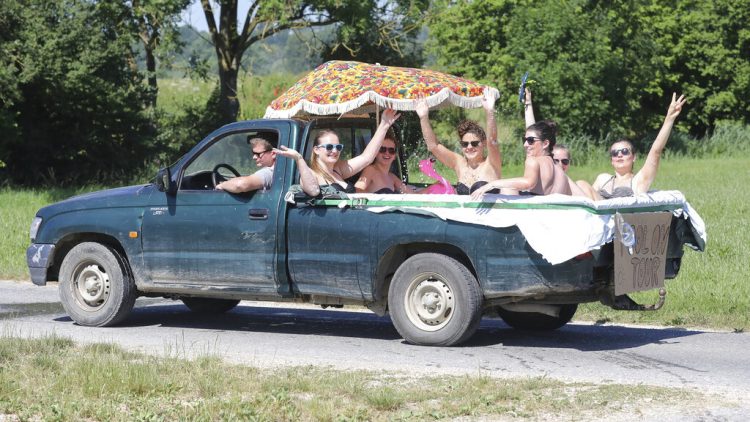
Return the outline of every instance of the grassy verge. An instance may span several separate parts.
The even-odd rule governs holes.
[[[92,187],[80,189],[37,189],[31,190],[13,189],[5,187],[0,187],[0,229],[4,235],[0,237],[0,279],[16,279],[20,280],[29,278],[28,270],[26,266],[25,251],[29,244],[29,231],[30,225],[38,209],[51,203],[59,201],[81,192],[102,189],[98,187]]]
[[[141,420],[301,420],[374,421],[452,419],[516,419],[597,420],[614,415],[657,415],[660,409],[689,407],[691,403],[701,403],[704,409],[711,405],[732,406],[719,398],[685,390],[646,386],[600,385],[585,383],[564,383],[544,378],[516,379],[496,379],[480,376],[426,378],[376,372],[343,372],[311,367],[294,367],[273,371],[222,363],[219,359],[208,356],[190,362],[175,358],[159,358],[125,351],[115,345],[103,344],[76,346],[71,340],[55,337],[27,340],[2,336],[0,344],[0,420],[92,420],[96,421]]]
[[[681,271],[677,278],[667,282],[668,297],[665,307],[656,312],[636,312],[614,311],[599,304],[588,304],[581,307],[575,319],[683,326],[695,326],[742,331],[750,329],[750,286],[744,275],[745,257],[750,256],[750,227],[747,223],[747,216],[750,206],[750,192],[745,185],[750,178],[750,164],[746,158],[699,159],[673,158],[663,161],[655,187],[659,189],[680,189],[705,221],[709,238],[706,253],[699,253],[686,248]],[[0,227],[5,235],[0,238],[0,279],[28,279],[28,274],[25,263],[25,250],[28,245],[28,227],[37,209],[45,204],[59,200],[76,192],[57,190],[39,190],[27,191],[4,188],[0,190]],[[607,171],[607,162],[597,166],[573,167],[570,175],[575,179],[593,180],[597,173]],[[633,295],[639,302],[652,303],[657,299],[654,291]],[[505,174],[509,177],[520,173],[521,168],[509,167]]]

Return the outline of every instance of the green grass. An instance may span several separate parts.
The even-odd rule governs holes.
[[[511,419],[544,420],[554,416],[556,420],[600,419],[612,415],[655,413],[655,408],[678,408],[697,402],[725,406],[734,405],[720,398],[686,390],[636,385],[565,383],[544,378],[496,379],[483,376],[424,377],[364,371],[348,372],[312,367],[290,367],[273,370],[227,364],[209,355],[188,361],[173,357],[155,357],[129,352],[110,344],[76,345],[68,339],[51,336],[29,340],[2,335],[0,339],[0,420],[61,420],[124,421],[137,420],[160,421],[186,420],[331,421],[374,421],[456,419]]]
[[[750,190],[746,184],[750,179],[750,160],[746,158],[708,158],[704,159],[673,158],[663,160],[654,188],[681,190],[706,223],[708,238],[707,249],[705,254],[686,249],[681,272],[676,279],[667,281],[667,299],[665,307],[656,312],[637,312],[615,311],[597,303],[581,306],[575,319],[682,326],[693,326],[742,331],[750,330],[750,286],[745,275],[745,262],[750,253],[750,227],[747,217],[750,206]],[[57,201],[76,192],[69,190],[16,190],[0,187],[0,227],[5,235],[0,240],[0,279],[29,279],[25,261],[25,250],[29,244],[28,231],[30,223],[37,209],[46,204]],[[606,160],[600,166],[578,167],[570,169],[573,179],[593,180],[595,175],[608,170]],[[651,303],[656,301],[656,292],[646,292],[633,295],[638,302]],[[505,168],[504,175],[508,177],[520,174],[520,167]],[[451,176],[449,171],[443,170],[444,175]]]
[[[39,189],[31,190],[0,187],[0,229],[4,235],[0,237],[0,279],[12,279],[19,280],[28,279],[29,275],[25,259],[25,251],[29,244],[29,233],[30,225],[38,209],[48,204],[62,200],[78,193],[99,189],[101,187],[92,187],[80,189]]]

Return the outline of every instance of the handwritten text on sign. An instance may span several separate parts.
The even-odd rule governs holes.
[[[626,247],[616,238],[614,243],[615,265],[615,294],[620,295],[632,292],[664,287],[665,263],[672,214],[668,212],[652,212],[654,213],[622,214],[625,221],[632,226],[635,234],[635,243],[630,249]]]

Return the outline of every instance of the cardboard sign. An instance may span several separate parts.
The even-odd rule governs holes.
[[[651,212],[653,213],[622,214],[623,219],[631,226],[636,242],[630,247],[625,246],[620,240],[621,236],[620,231],[616,230],[614,245],[615,275],[615,295],[620,295],[636,291],[648,290],[664,286],[665,269],[665,261],[672,215],[670,212]]]

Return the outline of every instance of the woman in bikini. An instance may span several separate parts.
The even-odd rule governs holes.
[[[590,198],[596,200],[632,196],[648,192],[658,170],[661,155],[664,149],[676,119],[679,115],[686,100],[683,94],[678,98],[673,92],[672,100],[667,112],[664,122],[655,140],[652,145],[642,168],[634,175],[633,170],[636,157],[633,145],[629,140],[622,139],[612,144],[609,151],[612,165],[615,171],[614,175],[606,173],[600,174],[592,185],[579,181],[578,185],[585,191]]]
[[[378,153],[389,129],[401,115],[387,108],[382,114],[380,123],[375,133],[363,152],[359,155],[346,160],[338,160],[343,147],[336,133],[330,130],[323,130],[319,132],[314,142],[313,152],[309,167],[299,152],[285,148],[281,149],[279,155],[297,160],[302,190],[308,195],[314,197],[318,196],[323,188],[334,189],[341,192],[354,193],[355,189],[354,185],[347,183],[346,179],[358,173],[375,160]]]
[[[365,168],[355,185],[356,191],[358,193],[396,194],[401,193],[417,193],[408,187],[394,174],[390,170],[398,149],[398,145],[393,134],[389,132],[383,142],[373,163]]]
[[[458,182],[456,189],[458,194],[468,195],[488,182],[500,178],[501,174],[502,160],[499,145],[497,141],[497,126],[495,122],[494,109],[495,100],[490,98],[487,88],[485,90],[482,103],[486,115],[487,133],[477,124],[471,121],[462,121],[457,128],[463,155],[456,153],[439,143],[429,121],[429,108],[424,98],[420,97],[417,102],[416,111],[419,117],[422,131],[428,149],[440,162],[454,170],[457,176]],[[485,146],[487,150],[487,156],[485,156]]]
[[[541,121],[533,124],[526,129],[525,135],[522,139],[524,148],[526,152],[526,157],[523,176],[492,181],[478,189],[472,195],[472,199],[480,199],[484,195],[494,189],[500,189],[501,194],[544,195],[557,193],[571,195],[571,182],[560,166],[554,165],[551,152],[556,142],[557,124],[551,121]]]

